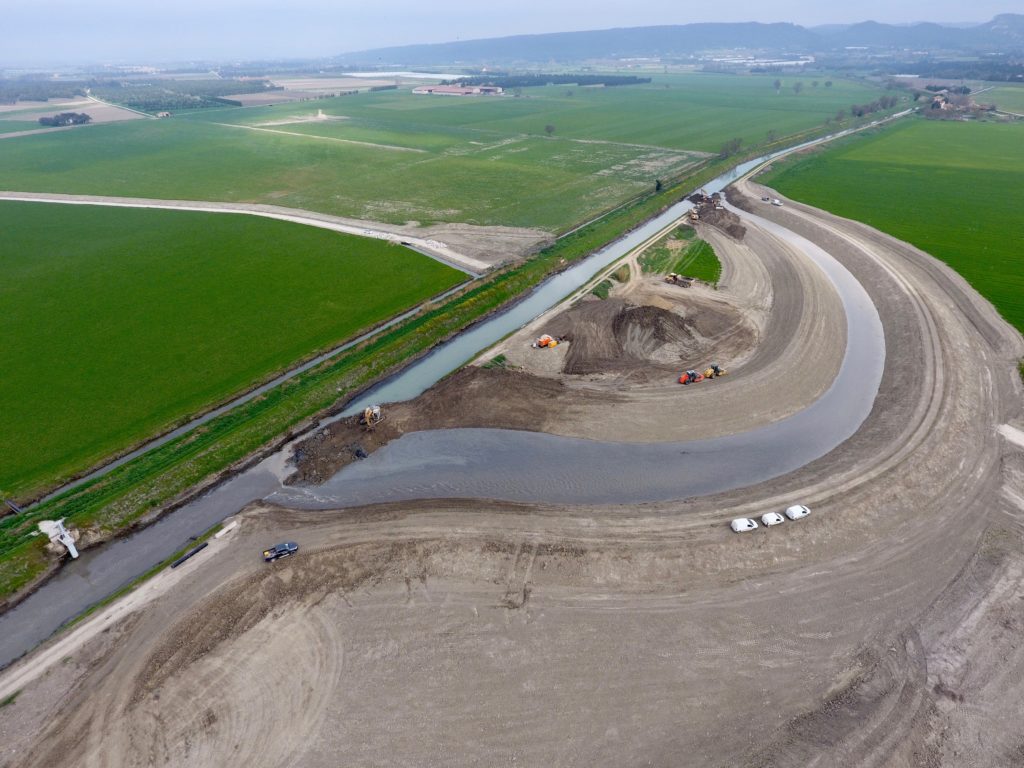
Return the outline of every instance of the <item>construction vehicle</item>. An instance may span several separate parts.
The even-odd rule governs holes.
[[[716,363],[711,363],[709,367],[703,371],[704,377],[708,379],[727,375],[728,371],[723,369]]]
[[[385,419],[380,405],[373,405],[365,408],[359,422],[365,429],[370,430]]]
[[[557,346],[559,342],[559,340],[547,334],[543,334],[531,345],[535,348],[553,348]]]
[[[710,366],[702,371],[694,370],[687,370],[679,378],[680,383],[686,385],[692,383],[697,383],[706,379],[710,379],[728,374],[728,372],[720,367],[717,363],[711,363]]]
[[[670,273],[663,279],[667,283],[674,284],[684,288],[688,288],[692,286],[693,278],[680,275],[676,273]]]

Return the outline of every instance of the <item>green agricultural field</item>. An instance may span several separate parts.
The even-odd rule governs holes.
[[[807,79],[800,95],[793,92],[789,78],[778,95],[771,76],[660,75],[649,85],[608,88],[546,87],[524,89],[522,97],[460,98],[414,95],[408,90],[377,92],[270,107],[210,109],[168,120],[96,125],[85,131],[21,137],[0,152],[0,173],[6,189],[164,198],[263,202],[391,223],[448,221],[541,228],[558,233],[653,187],[656,179],[676,178],[733,137],[752,147],[789,134],[819,129],[837,110],[878,98],[879,90],[837,79],[831,89]],[[304,121],[322,109],[332,120]]]
[[[910,121],[866,138],[853,138],[841,146],[781,165],[761,180],[790,197],[868,224],[917,246],[955,268],[1017,328],[1024,332],[1024,230],[1024,124],[929,121]]]
[[[999,110],[1020,114],[1024,114],[1024,85],[1017,85],[1010,84],[996,86],[991,90],[975,94],[976,100],[982,104],[994,103]]]
[[[814,88],[814,78],[782,76],[783,88],[777,93],[773,86],[776,75],[724,75],[697,73],[655,76],[650,84],[604,88],[583,88],[567,85],[524,88],[520,98],[464,98],[416,96],[403,89],[300,105],[200,115],[195,119],[241,121],[251,124],[281,118],[282,114],[315,114],[318,109],[350,118],[331,126],[341,134],[365,125],[377,130],[403,126],[408,130],[477,138],[523,134],[542,135],[547,124],[555,127],[554,137],[656,146],[681,150],[718,152],[725,141],[738,136],[747,146],[763,143],[769,130],[780,136],[813,128],[852,104],[873,101],[883,92],[861,84],[837,79],[826,89],[824,76]],[[798,95],[791,87],[800,80],[804,89]]]
[[[696,238],[692,227],[680,227],[652,246],[640,257],[639,262],[644,272],[659,274],[674,273],[693,277],[713,285],[717,284],[721,274],[721,264],[711,245],[705,241]]]
[[[399,246],[290,223],[239,215],[33,203],[1,202],[0,213],[0,304],[3,308],[0,343],[0,491],[21,497],[66,477],[270,376],[464,280],[463,273]]]
[[[7,133],[38,129],[42,127],[35,121],[13,120],[8,120],[0,119],[0,134]]]

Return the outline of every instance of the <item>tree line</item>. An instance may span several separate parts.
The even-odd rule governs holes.
[[[56,115],[48,117],[40,117],[38,121],[40,125],[51,127],[77,125],[85,124],[91,121],[91,117],[86,113],[63,112]]]
[[[855,117],[860,117],[894,107],[899,99],[895,96],[883,96],[878,99],[868,103],[859,105],[855,104],[851,105],[849,112],[850,116]],[[846,116],[842,109],[837,113],[836,120],[840,121]]]
[[[56,98],[72,98],[85,95],[85,82],[54,82],[20,78],[18,79],[0,79],[0,103],[13,104],[19,101],[45,101]]]
[[[547,74],[525,74],[521,75],[496,75],[465,77],[443,82],[447,85],[474,86],[492,86],[507,89],[526,87],[573,84],[580,86],[596,85],[613,86],[632,85],[650,83],[652,79],[626,75],[568,74],[563,75]]]
[[[185,80],[161,79],[152,81],[140,80],[97,80],[90,83],[91,93],[104,100],[145,112],[176,111],[223,106],[242,106],[240,101],[225,98],[229,95],[261,92],[281,89],[264,80]]]

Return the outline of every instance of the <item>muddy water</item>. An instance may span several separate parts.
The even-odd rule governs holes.
[[[843,365],[832,387],[810,408],[783,421],[743,435],[685,443],[644,446],[600,443],[540,434],[495,430],[450,430],[407,435],[359,464],[349,466],[322,487],[305,489],[283,487],[282,455],[275,455],[137,533],[85,553],[15,609],[0,615],[0,668],[8,664],[54,633],[63,623],[131,581],[208,528],[257,498],[311,507],[417,497],[474,496],[558,502],[602,503],[679,498],[734,488],[788,472],[824,454],[850,436],[870,411],[884,362],[884,341],[878,315],[863,289],[843,267],[813,244],[768,222],[758,222],[808,253],[833,280],[845,306],[848,323],[848,346]],[[348,412],[356,412],[368,402],[393,401],[415,397],[444,375],[562,299],[600,270],[691,208],[684,202],[539,287],[524,301],[446,345],[351,405]],[[705,187],[717,192],[771,156],[745,163]]]

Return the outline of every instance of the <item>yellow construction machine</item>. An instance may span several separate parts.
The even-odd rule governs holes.
[[[365,408],[359,422],[367,431],[371,430],[378,424],[384,420],[384,416],[380,405],[374,405]]]
[[[729,374],[727,370],[723,369],[716,363],[712,363],[708,368],[703,371],[704,378],[709,379]]]

